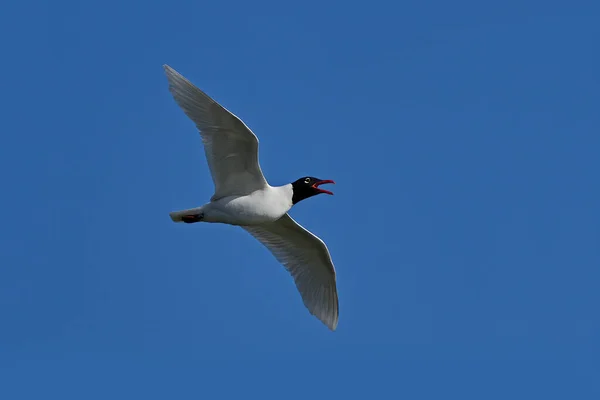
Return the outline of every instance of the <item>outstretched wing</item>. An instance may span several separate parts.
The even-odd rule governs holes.
[[[336,283],[336,272],[328,248],[322,240],[301,226],[286,213],[282,218],[272,223],[242,227],[271,251],[278,261],[282,263],[292,276],[306,306],[310,313],[315,316],[332,330],[336,329],[338,322],[339,310]]]
[[[194,122],[200,133],[204,146],[206,157],[215,187],[215,192],[211,200],[233,195],[245,195],[264,188],[268,185],[261,170],[258,159],[258,140],[256,136],[240,119],[223,107],[166,64],[164,67],[169,84],[169,90],[177,103],[189,118]]]

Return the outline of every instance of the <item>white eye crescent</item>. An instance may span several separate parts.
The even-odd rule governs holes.
[[[310,181],[310,178],[305,178],[304,182],[307,184],[310,183],[311,179]]]

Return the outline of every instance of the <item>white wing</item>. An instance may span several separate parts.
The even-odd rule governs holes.
[[[261,170],[258,159],[258,139],[254,134],[240,119],[216,102],[181,75],[166,64],[165,69],[169,84],[169,90],[177,103],[195,124],[199,131],[203,141],[206,157],[215,187],[215,192],[211,200],[233,195],[245,195],[264,188],[268,185]]]
[[[336,330],[339,312],[335,269],[329,252],[324,242],[300,225],[286,213],[282,218],[272,223],[242,227],[271,251],[278,261],[282,263],[292,276],[305,304],[309,311],[332,330]]]

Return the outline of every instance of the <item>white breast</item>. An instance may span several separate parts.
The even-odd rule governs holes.
[[[231,196],[223,198],[207,204],[203,209],[204,214],[203,221],[207,222],[224,223],[244,226],[261,224],[275,221],[282,217],[292,206],[292,188],[290,184],[285,186],[275,187],[270,186],[262,190],[258,190],[248,195],[242,196]]]

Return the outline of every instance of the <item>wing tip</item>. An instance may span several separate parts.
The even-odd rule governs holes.
[[[339,302],[335,286],[329,293],[329,300],[324,308],[316,309],[315,312],[310,312],[315,316],[333,332],[335,332],[337,328],[339,319]]]
[[[167,64],[163,64],[163,68],[167,77],[167,78],[172,85],[173,81],[173,78],[181,78],[185,79],[174,69],[168,65]]]
[[[338,324],[338,315],[336,314],[333,316],[329,316],[327,315],[323,316],[315,315],[327,328],[333,332],[335,332],[337,328]]]
[[[337,328],[338,324],[338,319],[336,318],[332,323],[327,325],[329,329],[333,332],[335,332]]]

